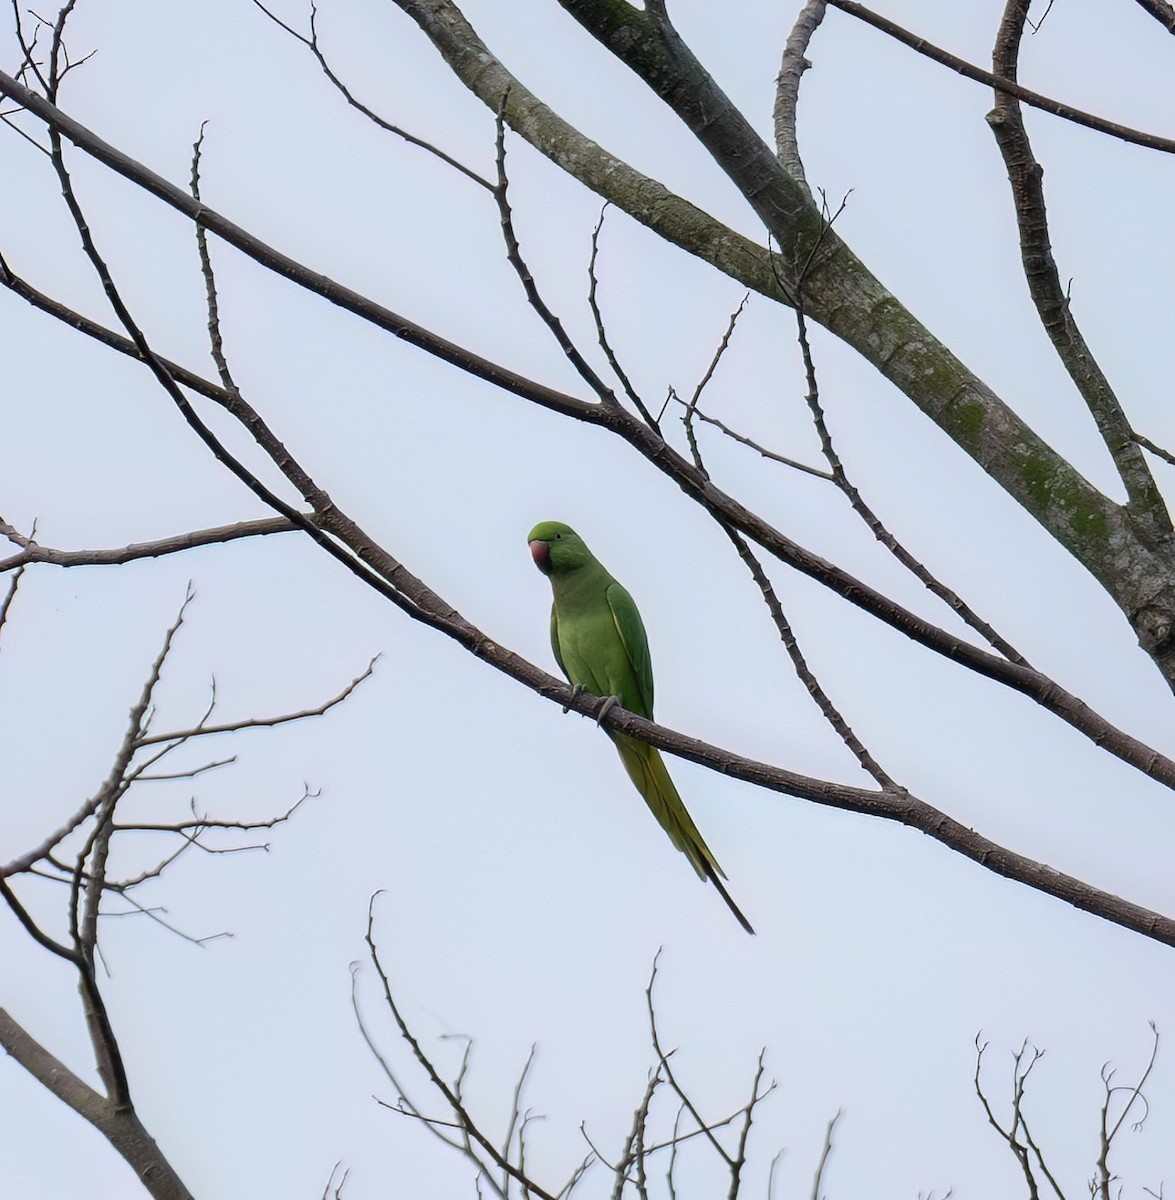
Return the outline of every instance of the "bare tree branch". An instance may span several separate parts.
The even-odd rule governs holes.
[[[504,114],[507,97],[503,96],[496,117],[496,151],[497,181],[493,191],[498,210],[508,261],[521,282],[528,302],[540,318],[580,377],[597,396],[602,404],[619,407],[619,403],[613,391],[584,358],[556,314],[545,302],[534,278],[522,255],[520,244],[515,231],[508,192],[509,188],[506,167],[506,129]]]
[[[1156,540],[1171,538],[1173,531],[1170,516],[1116,395],[1093,355],[1076,322],[1052,253],[1042,181],[1043,169],[1033,156],[1031,144],[1016,99],[997,91],[995,107],[987,118],[1005,163],[1013,193],[1025,279],[1042,324],[1058,356],[1086,404],[1109,451],[1128,494],[1130,509]],[[993,51],[993,62],[999,74],[1012,81],[1017,78],[1019,49],[1030,0],[1007,0]]]
[[[828,4],[870,25],[912,49],[962,75],[1055,116],[1129,143],[1166,153],[1175,153],[1175,140],[1135,130],[1064,104],[1023,87],[1014,80],[984,70],[940,48],[853,0],[827,0]]]
[[[621,384],[624,391],[648,425],[661,434],[658,421],[647,408],[622,367],[609,341],[601,309],[598,300],[598,281],[596,271],[600,238],[608,205],[606,201],[591,237],[591,250],[588,267],[589,281],[588,301],[597,331],[597,340],[612,370]]]
[[[1153,1021],[1149,1024],[1153,1035],[1152,1049],[1149,1060],[1137,1083],[1132,1085],[1113,1085],[1114,1072],[1107,1064],[1102,1067],[1102,1079],[1106,1097],[1100,1111],[1099,1153],[1090,1190],[1095,1200],[1111,1200],[1110,1186],[1116,1177],[1110,1170],[1109,1158],[1113,1144],[1127,1117],[1136,1104],[1142,1104],[1144,1114],[1134,1126],[1140,1129],[1150,1108],[1142,1091],[1156,1063],[1159,1044],[1158,1031]],[[1119,1092],[1127,1092],[1127,1100],[1112,1127],[1109,1114],[1114,1095]]]
[[[798,144],[797,129],[797,112],[799,91],[802,75],[811,66],[805,55],[809,43],[823,19],[828,0],[807,0],[795,21],[786,43],[777,82],[774,116],[776,152],[782,165],[795,180],[806,187],[807,183]]]
[[[379,128],[434,156],[446,165],[488,190],[493,190],[494,184],[433,144],[386,120],[358,99],[332,68],[321,48],[317,27],[317,6],[312,0],[310,8],[310,35],[302,34],[284,21],[258,0],[252,0],[253,4],[273,22],[311,51],[325,76],[351,107],[357,110]]]
[[[444,1081],[405,1021],[394,998],[388,977],[380,959],[374,938],[374,897],[369,907],[366,939],[369,949],[369,955],[381,982],[385,1002],[404,1040],[408,1042],[414,1056],[427,1075],[432,1085],[443,1097],[454,1113],[459,1129],[486,1154],[499,1171],[520,1183],[541,1200],[556,1200],[556,1196],[543,1189],[505,1158],[491,1140],[484,1134],[473,1120],[462,1101],[458,1090]]]
[[[269,728],[323,715],[344,701],[373,674],[378,654],[360,674],[355,677],[336,695],[316,706],[271,717],[247,718],[232,722],[215,725],[199,724],[191,729],[141,736],[137,741],[138,748],[155,744],[186,741],[199,737],[228,733],[234,733],[253,728]]]
[[[839,1110],[829,1121],[826,1130],[822,1151],[814,1178],[811,1196],[813,1200],[821,1200],[821,1189],[824,1173],[832,1151],[832,1140],[834,1129],[842,1114]]]
[[[780,602],[774,588],[758,560],[742,538],[732,530],[727,531],[736,550],[751,574],[762,595],[796,673],[824,718],[841,739],[860,765],[884,791],[900,794],[902,790],[881,766],[856,735],[823,688],[808,664]]]
[[[5,625],[7,621],[21,581],[24,573],[24,564],[18,564],[14,573],[8,582],[4,595],[0,603],[0,638],[2,638]],[[3,571],[3,563],[0,563],[0,571]]]
[[[67,568],[86,566],[115,566],[146,558],[163,557],[203,546],[297,531],[299,527],[283,517],[272,517],[182,533],[148,542],[133,543],[124,547],[100,550],[61,550],[42,546],[31,538],[19,534],[11,525],[0,519],[0,535],[23,547],[19,552],[0,561],[0,572],[21,571],[29,565],[38,563]],[[5,610],[0,606],[0,625]]]
[[[1169,33],[1175,34],[1175,8],[1166,0],[1137,0],[1138,4],[1150,15],[1163,24]]]

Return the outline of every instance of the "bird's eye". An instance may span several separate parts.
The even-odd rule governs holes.
[[[556,540],[561,540],[562,535],[560,533],[555,534]]]

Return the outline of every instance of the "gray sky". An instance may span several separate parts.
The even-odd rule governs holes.
[[[603,735],[411,622],[303,541],[287,535],[112,569],[34,570],[22,585],[0,658],[0,858],[13,857],[53,830],[103,780],[152,659],[192,580],[196,594],[162,680],[158,727],[184,728],[202,712],[214,676],[224,719],[299,709],[331,696],[380,653],[374,677],[325,719],[238,736],[184,758],[239,757],[201,780],[145,787],[135,812],[176,812],[190,795],[226,819],[260,819],[321,788],[262,854],[188,857],[141,897],[192,937],[233,932],[199,949],[140,917],[109,919],[103,937],[107,993],[142,1118],[197,1196],[319,1197],[336,1160],[351,1167],[347,1198],[474,1195],[470,1166],[371,1097],[396,1098],[356,1030],[348,994],[373,892],[377,935],[406,1017],[449,1072],[472,1036],[471,1107],[499,1131],[530,1044],[540,1047],[528,1094],[534,1174],[556,1188],[586,1151],[579,1125],[615,1156],[653,1064],[642,993],[660,946],[659,1017],[679,1075],[713,1117],[745,1102],[760,1047],[778,1089],[757,1115],[746,1194],[765,1195],[768,1162],[782,1148],[778,1196],[808,1194],[827,1120],[843,1108],[825,1189],[830,1196],[1009,1195],[1023,1185],[972,1093],[975,1035],[989,1041],[990,1092],[1006,1110],[1012,1053],[1026,1037],[1049,1052],[1033,1075],[1029,1116],[1070,1194],[1083,1195],[1094,1157],[1104,1061],[1132,1080],[1150,1054],[1149,1020],[1175,1033],[1172,952],[989,874],[914,832],[773,795],[673,759],[671,773],[759,935],[748,939],[654,824]],[[338,502],[485,632],[549,670],[548,586],[529,561],[524,535],[538,519],[569,521],[635,596],[650,634],[661,722],[799,772],[866,783],[793,676],[757,592],[720,531],[625,445],[469,379],[214,245],[227,350],[243,391]],[[178,184],[205,119],[204,199],[270,243],[448,337],[557,387],[583,392],[507,268],[489,195],[345,109],[306,52],[243,0],[179,6],[82,0],[71,24],[73,53],[99,52],[65,82],[63,108]],[[984,120],[991,95],[834,11],[812,45],[801,100],[801,146],[810,182],[849,204],[837,228],[885,284],[1098,486],[1115,487],[1109,461],[1030,311],[1004,170]],[[1174,912],[1172,798],[1017,696],[957,670],[782,568],[771,573],[820,680],[885,767],[911,790],[998,842],[1163,912]],[[1038,665],[1115,722],[1171,754],[1171,697],[1108,598],[905,399],[821,330],[812,335],[823,400],[846,467],[892,529]],[[111,547],[264,514],[198,443],[144,371],[1,296],[0,515],[59,548]],[[1142,433],[1173,445],[1171,162],[1032,112],[1060,269],[1085,332]],[[549,0],[475,1],[462,7],[491,48],[536,92],[593,138],[750,236],[762,238],[752,213],[674,118]],[[743,291],[612,211],[601,236],[601,298],[618,353],[647,398],[692,391]],[[337,70],[379,112],[486,173],[493,168],[493,122],[393,4],[322,5],[321,39]],[[1022,81],[1083,108],[1159,133],[1175,98],[1171,40],[1135,6],[1058,3],[1023,52]],[[158,350],[210,374],[199,268],[186,222],[76,153],[75,180],[103,249]],[[137,1196],[134,1177],[103,1142],[7,1059],[0,1061],[0,1191],[32,1200]],[[790,535],[938,622],[949,617],[886,557],[832,489],[707,434],[703,445],[715,479]],[[754,298],[705,398],[711,412],[781,452],[816,463],[791,315]],[[585,269],[599,202],[513,137],[508,157],[519,238],[544,293],[577,338],[593,343]],[[30,281],[101,320],[110,320],[42,156],[0,128],[0,249]],[[720,83],[768,138],[778,56],[798,4],[674,2],[674,20]],[[0,921],[0,1002],[74,1069],[93,1079],[72,979],[9,920]],[[1162,1048],[1143,1131],[1123,1133],[1119,1165],[1132,1191],[1171,1180],[1175,1071]],[[1001,5],[886,0],[886,14],[983,65]],[[366,963],[357,988],[367,1019],[424,1108],[441,1113],[397,1037]],[[712,1195],[716,1174],[695,1150],[680,1195]],[[29,901],[54,930],[63,897],[46,887]],[[261,457],[217,420],[252,465]],[[6,30],[4,69],[20,58]],[[603,1171],[583,1191],[607,1194]]]

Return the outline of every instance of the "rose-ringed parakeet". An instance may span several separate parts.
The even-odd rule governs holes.
[[[629,593],[613,578],[571,528],[559,522],[542,522],[533,528],[527,538],[535,564],[551,580],[553,595],[550,629],[551,644],[558,665],[571,684],[601,697],[615,697],[621,706],[652,721],[654,690],[648,643],[641,617]],[[689,815],[656,748],[618,732],[609,731],[630,778],[675,846],[686,855],[699,876],[712,882],[744,929],[755,932],[723,886],[725,875]]]

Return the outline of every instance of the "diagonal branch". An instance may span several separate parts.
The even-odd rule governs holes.
[[[561,320],[546,303],[522,254],[520,244],[515,231],[509,196],[509,184],[506,166],[506,129],[504,113],[508,97],[503,95],[496,116],[496,156],[497,180],[493,192],[499,215],[500,225],[507,252],[507,259],[522,284],[529,305],[533,308],[579,376],[598,397],[602,404],[618,406],[619,402],[612,390],[585,359],[567,332]]]
[[[326,78],[350,106],[354,108],[379,128],[400,138],[407,143],[428,152],[453,169],[488,190],[492,190],[494,184],[436,146],[388,121],[358,99],[330,65],[319,43],[317,22],[318,14],[316,3],[311,2],[309,35],[301,33],[283,20],[258,0],[252,0],[254,6],[275,24],[310,50]]]
[[[1163,25],[1169,33],[1175,34],[1175,7],[1166,0],[1136,0],[1140,7]]]
[[[1166,153],[1175,153],[1175,140],[1133,129],[1072,107],[1023,87],[1014,80],[984,70],[930,43],[925,39],[853,0],[827,0],[828,4],[870,25],[919,53],[962,75],[1055,116],[1126,142]],[[1145,6],[1147,0],[1137,0]]]
[[[773,587],[757,558],[739,535],[727,527],[727,533],[763,596],[764,600],[796,673],[824,718],[845,744],[863,770],[867,772],[883,790],[897,792],[901,790],[859,739],[825,691],[809,666]]]
[[[1026,659],[985,620],[976,613],[956,592],[933,575],[886,527],[849,478],[839,454],[836,449],[824,415],[803,305],[802,292],[797,292],[795,314],[807,388],[805,396],[820,443],[821,450],[830,468],[830,478],[879,543],[934,595],[944,602],[958,617],[977,632],[996,650],[1010,661],[1025,667],[1031,667]]]
[[[522,1185],[541,1200],[556,1200],[555,1196],[538,1186],[504,1156],[474,1122],[457,1091],[441,1077],[405,1021],[394,998],[389,979],[379,957],[374,938],[374,896],[369,909],[366,937],[370,957],[381,981],[385,1001],[402,1036],[408,1043],[414,1056],[425,1072],[434,1088],[441,1094],[456,1116],[460,1129],[477,1143],[499,1170]]]

